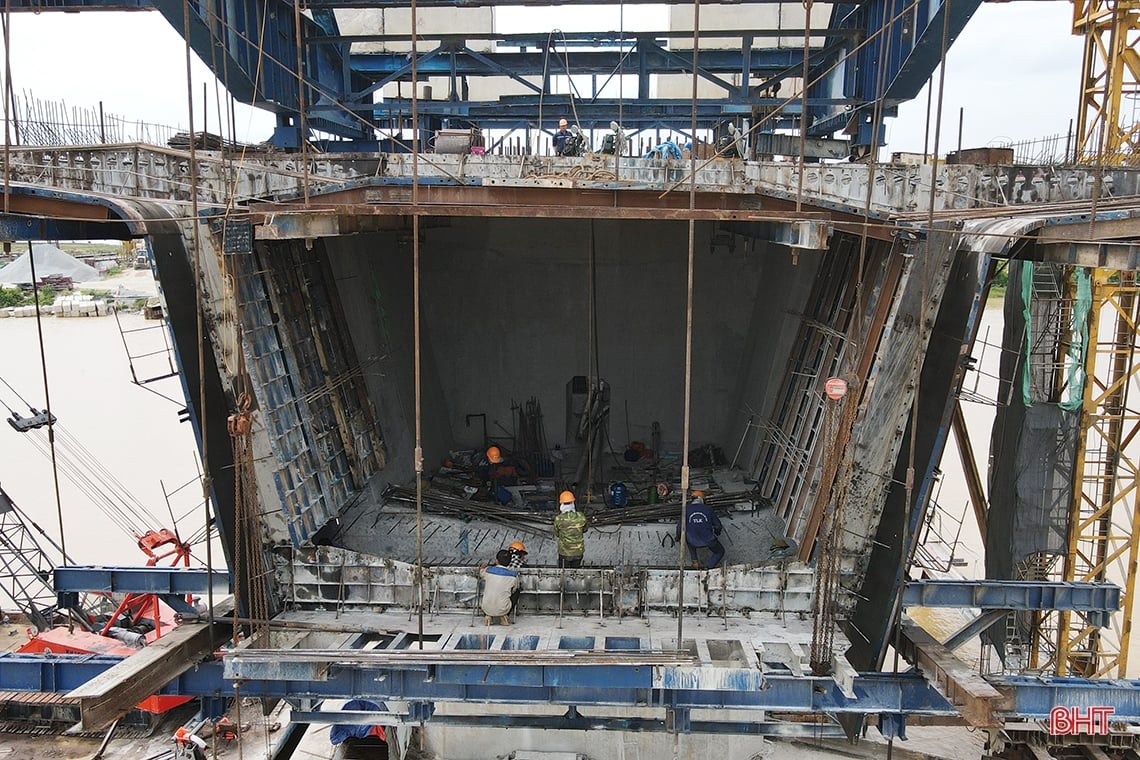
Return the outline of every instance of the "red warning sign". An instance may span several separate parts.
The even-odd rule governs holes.
[[[844,397],[848,389],[848,384],[844,379],[837,377],[832,377],[825,380],[824,390],[829,399],[836,400]]]

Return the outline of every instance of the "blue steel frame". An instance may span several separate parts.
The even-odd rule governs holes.
[[[1084,612],[1093,624],[1103,627],[1109,625],[1111,613],[1120,609],[1122,588],[1110,583],[1050,582],[983,580],[932,580],[907,582],[903,591],[902,606],[946,607],[1015,610],[1070,610]]]
[[[241,663],[239,680],[229,676],[233,663],[210,661],[192,669],[165,686],[160,693],[216,698],[231,695],[239,682],[242,696],[312,700],[360,698],[411,702],[414,707],[409,719],[429,718],[437,702],[598,706],[662,707],[677,714],[682,731],[688,726],[688,711],[695,709],[731,709],[806,712],[833,715],[887,714],[898,718],[916,715],[954,717],[958,710],[918,674],[860,674],[854,681],[855,698],[848,698],[831,678],[767,674],[754,688],[690,689],[654,685],[654,671],[664,671],[667,685],[670,666],[627,665],[524,665],[449,664],[370,667],[365,665],[294,663]],[[1006,720],[1046,719],[1054,706],[1112,706],[1114,722],[1140,724],[1140,681],[1012,677],[986,679],[1004,696],[997,713]],[[122,658],[84,655],[44,656],[0,654],[0,690],[63,694],[81,686],[120,662]],[[741,724],[722,722],[717,730],[740,732],[750,721],[742,718]],[[528,725],[529,716],[515,715],[516,725]]]
[[[189,27],[190,45],[237,99],[277,113],[279,147],[299,146],[302,101],[308,129],[317,129],[351,141],[373,141],[375,129],[408,127],[408,101],[398,98],[374,104],[371,95],[389,82],[410,81],[411,66],[404,54],[349,54],[351,41],[407,41],[408,34],[341,36],[331,11],[336,8],[407,8],[407,0],[319,0],[307,2],[315,17],[300,17],[304,87],[298,79],[298,43],[293,4],[279,0],[202,0],[188,5],[175,0],[11,0],[11,10],[158,9],[180,35]],[[807,123],[809,135],[826,136],[844,130],[858,147],[872,143],[872,114],[893,115],[896,105],[914,97],[941,60],[943,38],[951,44],[983,0],[957,0],[948,7],[938,0],[871,0],[866,3],[835,3],[829,19],[812,19],[823,46],[810,52],[808,119],[800,119],[798,97],[787,91],[778,99],[765,89],[802,72],[803,51],[769,46],[754,47],[758,39],[780,39],[769,30],[738,30],[739,46],[736,50],[704,50],[699,56],[700,76],[724,89],[723,97],[704,99],[699,117],[707,121],[776,108],[780,111],[770,129]],[[498,51],[474,52],[462,36],[423,38],[435,46],[418,55],[418,76],[448,77],[448,98],[420,103],[420,129],[434,129],[450,119],[509,129],[521,119],[535,129],[541,107],[566,111],[569,100],[551,91],[551,75],[558,75],[560,61],[574,74],[616,75],[619,70],[638,77],[638,95],[625,101],[583,99],[599,109],[587,118],[604,124],[622,107],[623,119],[635,126],[654,121],[684,129],[691,121],[688,102],[663,103],[650,97],[650,75],[691,72],[691,51],[664,48],[657,35],[613,32],[542,38],[500,35]],[[478,101],[462,96],[459,82],[473,76],[506,76],[523,83],[534,97]],[[421,6],[462,7],[481,4],[464,0],[426,0]],[[533,0],[507,0],[494,5],[545,5]],[[742,79],[738,85],[720,76],[731,73]]]
[[[171,594],[181,595],[205,593],[212,587],[215,593],[227,594],[232,592],[230,575],[226,572],[210,571],[203,568],[145,567],[57,566],[53,571],[54,589],[58,593],[93,592],[118,593]]]
[[[1120,609],[1122,589],[1113,583],[968,580],[919,580],[906,582],[902,599],[903,606],[945,607],[1020,610],[1073,610],[1107,614]],[[212,584],[215,591],[226,593],[231,591],[229,573],[196,568],[151,567],[61,566],[54,569],[54,588],[56,592],[161,593],[183,594],[205,593]]]

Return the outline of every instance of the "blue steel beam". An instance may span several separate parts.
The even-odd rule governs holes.
[[[417,61],[417,76],[481,76],[539,77],[545,73],[562,74],[561,53],[538,51],[475,52],[460,41],[449,39],[422,55]],[[633,51],[612,50],[570,51],[572,73],[576,75],[609,75],[621,67],[649,75],[686,74],[692,69],[692,50],[664,50],[655,41],[640,38]],[[350,59],[353,71],[382,85],[411,73],[407,53],[356,53]],[[714,75],[742,73],[746,56],[739,50],[711,50],[700,53],[700,76],[730,92],[738,86]],[[748,71],[753,76],[782,71],[802,65],[802,52],[785,49],[751,49],[748,56]],[[359,94],[366,94],[377,89],[372,86]],[[763,87],[762,80],[753,83]]]
[[[188,25],[191,47],[236,98],[278,114],[280,118],[294,118],[300,111],[301,93],[297,55],[297,35],[292,4],[277,0],[205,0],[187,5],[179,0],[151,0],[151,5],[159,11],[179,34],[185,36]],[[336,102],[342,100],[353,79],[344,63],[342,45],[302,46],[305,106],[325,101]],[[335,110],[315,117],[312,126],[346,137],[363,138],[370,135],[358,118],[348,111]],[[300,19],[302,40],[310,36],[323,36],[327,31],[303,14]],[[190,10],[188,24],[185,15],[187,6]]]
[[[430,114],[443,118],[462,118],[486,127],[525,128],[534,126],[532,120],[536,107],[529,102],[531,98],[523,98],[522,102],[478,103],[439,101],[420,101],[419,107],[421,114]],[[625,102],[622,107],[622,121],[624,127],[675,129],[685,135],[689,132],[686,120],[691,121],[691,101],[658,101],[654,104]],[[572,108],[566,103],[548,100],[544,106],[546,112],[556,116],[576,113],[583,128],[608,129],[609,122],[617,116],[618,108],[616,101],[607,100],[594,103],[578,103]],[[697,106],[698,120],[705,124],[734,115],[743,117],[750,113],[750,104],[734,101],[705,101]],[[409,113],[410,100],[386,100],[370,107],[376,114],[394,118]],[[766,122],[774,127],[789,127],[798,113],[798,107]]]
[[[1140,713],[1140,680],[1123,680],[1006,676],[988,679],[994,687],[1007,698],[1000,706],[1002,712],[1020,719],[1048,719],[1053,708],[1058,706],[1079,708],[1083,712],[1089,707],[1113,707],[1112,721],[1135,724]]]
[[[953,633],[942,643],[949,650],[953,651],[975,636],[979,635],[985,630],[1005,617],[1009,613],[1004,610],[986,610]]]
[[[17,214],[0,214],[0,239],[12,241],[115,239],[128,239],[132,236],[120,219],[108,219],[104,221],[72,220],[52,218],[41,216],[25,216]]]
[[[469,716],[447,715],[432,716],[429,721],[434,725],[539,729],[552,730],[608,730],[650,732],[663,732],[672,730],[665,720],[640,717],[632,718],[617,718],[579,715],[576,711],[574,715],[560,716],[518,715],[473,715]],[[845,731],[836,723],[773,721],[760,721],[744,723],[721,721],[691,721],[688,725],[689,732],[707,734],[743,734],[789,738],[845,738]],[[419,722],[409,720],[407,716],[390,712],[346,711],[335,710],[308,712],[293,710],[289,713],[291,722],[312,724],[395,725]]]
[[[209,571],[205,569],[191,568],[61,566],[54,569],[54,586],[57,593],[70,592],[88,592],[170,594],[182,595],[205,593],[212,588],[216,593],[231,594],[230,578],[229,573]]]
[[[894,67],[883,98],[886,103],[896,105],[916,97],[943,58],[942,49],[943,43],[948,48],[957,38],[971,17],[982,4],[982,0],[955,0],[948,2],[935,3],[930,0],[921,0],[916,11],[920,29],[917,36],[900,39],[899,46],[906,55]]]
[[[854,122],[857,143],[870,145],[873,135],[872,119],[876,103],[882,107],[882,116],[893,116],[897,105],[915,97],[941,61],[944,30],[947,50],[984,0],[974,0],[871,0],[862,4],[842,3],[833,5],[828,30],[864,30],[866,43],[851,55],[819,88],[832,89],[841,81],[843,93],[862,102],[862,106],[849,113],[831,109],[813,110],[814,120],[809,129],[811,135],[829,134]],[[839,38],[833,35],[827,40],[834,43]]]
[[[739,691],[652,688],[652,666],[633,665],[579,666],[492,666],[493,677],[484,679],[489,667],[453,666],[446,665],[376,668],[364,666],[325,666],[317,670],[283,662],[278,669],[268,662],[261,677],[250,670],[238,679],[243,696],[305,699],[356,698],[434,703],[471,701],[505,704],[545,704],[658,706],[678,709],[723,708],[839,713],[894,712],[905,711],[930,715],[956,716],[955,708],[918,676],[874,674],[855,680],[856,699],[846,698],[831,678],[773,676],[765,679],[763,688]],[[12,653],[0,655],[0,690],[31,692],[69,692],[123,660],[117,657],[66,655],[44,657]],[[163,687],[161,694],[204,696],[232,693],[235,681],[226,676],[222,662],[203,663]],[[315,678],[293,676],[317,674]]]
[[[544,666],[536,670],[529,666],[493,665],[490,669],[520,669],[518,678],[508,678],[499,673],[485,681],[488,665],[471,671],[468,666],[422,665],[401,668],[334,665],[321,671],[317,679],[291,679],[287,668],[265,668],[266,679],[251,672],[240,680],[243,697],[397,700],[424,703],[476,701],[506,704],[533,704],[658,706],[680,710],[723,708],[842,714],[882,713],[956,717],[957,709],[917,674],[862,674],[854,680],[855,699],[848,699],[830,678],[766,675],[760,688],[729,690],[664,689],[650,686],[646,675],[654,666]],[[1112,706],[1114,721],[1140,724],[1140,681],[1007,677],[986,679],[1005,696],[997,710],[1006,721],[1045,718],[1053,706]],[[119,662],[123,658],[79,655],[38,656],[12,653],[0,655],[0,690],[59,693],[72,691]],[[223,662],[210,661],[190,670],[166,686],[160,693],[193,696],[223,696],[234,692],[234,681],[225,676]]]
[[[1121,608],[1121,588],[1111,583],[1012,581],[987,580],[979,581],[939,580],[909,581],[904,588],[902,606],[948,607],[1017,610],[1074,610],[1089,613],[1102,622],[1096,623],[1102,627],[1108,624],[1109,615]]]

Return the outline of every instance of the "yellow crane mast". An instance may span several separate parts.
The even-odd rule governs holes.
[[[1080,612],[1060,612],[1055,658],[1049,663],[1058,676],[1126,677],[1140,542],[1140,510],[1137,503],[1137,469],[1136,444],[1140,437],[1140,413],[1129,399],[1129,391],[1140,372],[1135,353],[1140,313],[1140,286],[1134,273],[1096,268],[1092,274],[1084,389],[1079,436],[1073,476],[1073,496],[1069,512],[1068,549],[1063,566],[1064,581],[1107,581],[1122,585],[1122,611],[1112,615],[1110,626],[1101,629]]]
[[[1123,165],[1140,165],[1140,127],[1136,119],[1140,89],[1140,54],[1136,51],[1140,38],[1140,0],[1074,0],[1073,33],[1084,37],[1084,50],[1078,113],[1075,157],[1081,162],[1101,161],[1106,164]]]

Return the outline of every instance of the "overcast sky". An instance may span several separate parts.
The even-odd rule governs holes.
[[[1071,33],[1071,3],[1038,1],[986,4],[977,12],[949,53],[942,121],[941,152],[957,146],[959,107],[965,108],[964,148],[1064,133],[1075,115],[1082,45]],[[29,91],[40,99],[97,109],[101,100],[106,112],[138,120],[182,127],[188,125],[184,42],[158,12],[86,12],[81,14],[47,13],[12,13],[12,78],[17,94]],[[900,109],[900,117],[887,122],[888,148],[897,151],[922,151],[926,113],[926,91]],[[237,119],[238,138],[256,141],[267,139],[275,124],[272,115],[243,107]],[[202,81],[210,81],[208,118],[211,131],[218,132],[213,80],[206,66],[193,57],[197,121],[201,116]]]

